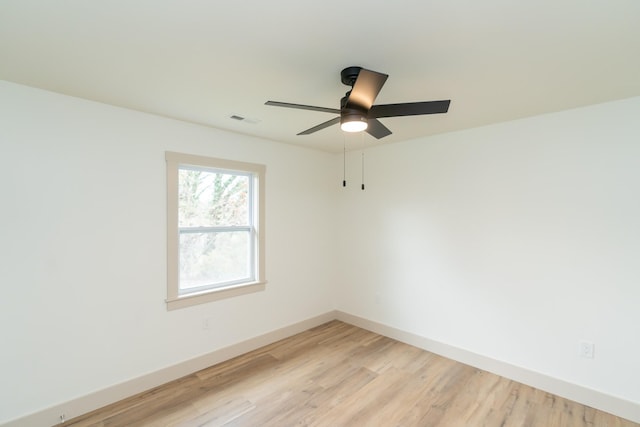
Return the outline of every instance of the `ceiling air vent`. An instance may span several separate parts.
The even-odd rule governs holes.
[[[235,114],[233,114],[229,117],[234,120],[243,122],[251,124],[256,124],[260,122],[260,120],[258,119],[245,117]]]

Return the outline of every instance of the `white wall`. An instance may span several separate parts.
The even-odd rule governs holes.
[[[640,404],[640,137],[640,97],[371,149],[366,152],[367,189],[363,192],[354,185],[344,190],[340,198],[342,259],[339,310],[418,335]],[[580,340],[595,342],[595,360],[578,358]],[[359,182],[359,152],[347,156],[351,182]]]
[[[0,81],[0,288],[0,423],[10,420],[248,339],[333,309],[331,284],[335,282],[332,239],[327,230],[334,230],[335,180],[331,173],[334,161],[332,155],[225,132],[11,84]],[[166,311],[166,245],[165,150],[185,152],[267,164],[267,291],[170,312]],[[201,329],[205,316],[215,321],[210,331]]]
[[[348,188],[339,188],[343,158],[5,83],[0,81],[0,285],[0,422],[20,417],[338,308],[342,311],[640,404],[640,309],[640,167],[640,98],[631,99],[367,150],[367,191],[360,191],[360,152],[348,154]],[[267,291],[172,312],[165,310],[165,149],[267,164]],[[584,339],[596,343],[596,359],[578,359],[578,342]],[[208,331],[201,330],[204,317],[220,322]]]

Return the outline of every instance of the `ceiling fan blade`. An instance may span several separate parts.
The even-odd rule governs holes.
[[[348,99],[346,103],[346,108],[356,108],[367,111],[371,108],[375,100],[388,77],[388,75],[364,69],[361,69],[351,91]]]
[[[368,126],[365,131],[377,139],[380,139],[393,133],[385,126],[381,122],[376,119],[368,119]]]
[[[340,116],[315,126],[299,133],[296,135],[307,135],[318,131],[340,122]]]
[[[447,113],[450,104],[450,100],[443,100],[441,101],[434,101],[394,104],[376,105],[371,107],[368,116],[370,118],[393,117],[432,114]]]
[[[338,109],[329,108],[313,106],[298,104],[289,103],[274,101],[267,101],[264,105],[283,107],[298,109],[302,109],[307,110],[324,112],[331,113],[340,114],[340,110]]]

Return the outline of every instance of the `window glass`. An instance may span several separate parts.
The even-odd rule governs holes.
[[[179,174],[179,227],[200,226],[217,226],[248,225],[249,219],[250,197],[249,193],[251,176],[247,174],[234,174],[221,171],[210,171],[185,167],[180,167]]]

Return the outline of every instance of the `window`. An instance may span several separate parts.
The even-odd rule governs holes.
[[[167,201],[168,277],[167,308],[173,309],[262,290],[265,286],[264,271],[264,201],[265,167],[261,165],[170,152],[166,152],[167,172]]]

